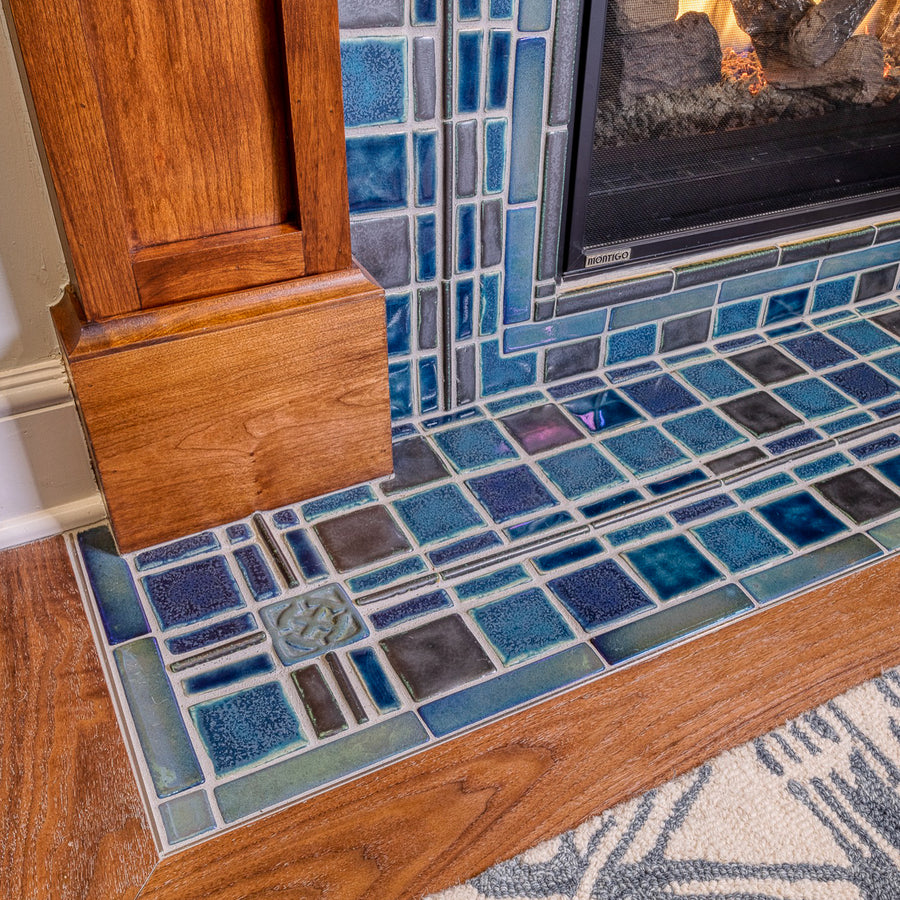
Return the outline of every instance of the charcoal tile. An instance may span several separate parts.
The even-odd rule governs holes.
[[[797,546],[802,548],[834,536],[848,528],[809,493],[802,492],[784,497],[759,507],[758,511],[766,521]]]
[[[494,665],[459,615],[454,614],[427,623],[409,631],[383,639],[379,644],[414,701],[421,701],[450,689],[461,686],[496,670]]]
[[[438,293],[437,288],[426,288],[418,290],[418,342],[419,348],[425,350],[437,348],[437,305]]]
[[[338,656],[333,652],[329,652],[324,655],[324,660],[328,667],[342,696],[347,704],[357,724],[367,723],[369,718]]]
[[[358,510],[325,521],[313,526],[326,551],[339,572],[345,572],[358,567],[381,561],[397,553],[410,549],[410,545],[387,510],[379,505]]]
[[[667,421],[663,426],[667,431],[695,454],[700,455],[715,452],[745,441],[747,439],[712,410],[704,409]]]
[[[746,467],[766,458],[765,453],[756,447],[751,447],[705,462],[706,467],[716,475],[722,475]]]
[[[571,91],[575,62],[581,5],[577,0],[559,0],[557,6],[552,63],[548,125],[553,126],[566,125],[569,119]]]
[[[865,363],[858,364],[826,375],[827,379],[837,387],[861,403],[870,403],[893,395],[898,392],[898,387],[887,378]]]
[[[424,438],[415,437],[395,442],[392,446],[394,474],[379,485],[387,496],[412,488],[422,486],[447,477],[449,472],[446,466]]]
[[[634,408],[623,400],[618,392],[613,390],[606,390],[570,401],[564,404],[567,410],[576,416],[592,433],[615,428],[642,418]]]
[[[719,408],[735,421],[758,437],[774,433],[790,426],[801,423],[801,419],[765,392],[757,392],[725,402]]]
[[[190,695],[210,690],[228,687],[249,678],[273,672],[275,667],[271,657],[267,654],[258,654],[253,656],[223,665],[184,679],[183,686],[186,694]]]
[[[254,598],[258,602],[278,596],[280,589],[258,546],[252,545],[235,549],[233,556]]]
[[[443,452],[458,471],[470,471],[486,467],[505,459],[516,459],[518,454],[492,421],[480,421],[444,431],[435,435],[435,440]]]
[[[895,335],[900,336],[900,310],[895,310],[872,318],[882,327],[886,329]]]
[[[206,793],[201,790],[177,796],[161,804],[159,809],[169,844],[176,844],[213,830],[216,824]]]
[[[467,481],[468,486],[497,523],[501,523],[537,510],[556,505],[557,502],[541,483],[528,466],[524,465],[487,474]]]
[[[291,673],[292,679],[318,738],[330,737],[347,729],[348,725],[341,709],[318,666],[313,665],[302,668]]]
[[[449,484],[430,489],[395,502],[395,508],[420,545],[448,539],[482,524],[483,520],[455,484]]]
[[[566,378],[594,370],[599,366],[601,342],[599,338],[559,347],[548,347],[545,356],[545,380],[549,382]]]
[[[663,323],[660,352],[664,354],[705,342],[708,338],[711,318],[711,312],[707,311],[689,316],[670,320]]]
[[[871,245],[875,237],[875,231],[873,227],[869,226],[860,229],[844,232],[804,241],[786,244],[782,246],[781,264],[783,265],[832,255],[838,253]]]
[[[868,355],[883,350],[896,347],[898,343],[895,339],[870,322],[864,320],[846,323],[830,329],[829,333],[861,355]]]
[[[859,278],[856,294],[854,301],[858,303],[892,291],[897,283],[898,264],[895,264],[875,270],[862,273]]]
[[[788,555],[791,551],[787,546],[746,512],[740,512],[706,524],[695,527],[693,531],[707,549],[722,561],[731,572],[738,572],[755,567],[779,557]]]
[[[875,240],[875,244],[884,243],[890,241],[894,241],[900,238],[900,220],[894,220],[876,224],[877,232]]]
[[[413,81],[415,109],[415,120],[420,121],[434,119],[436,111],[436,81],[435,46],[433,38],[427,37],[415,37],[413,44]],[[399,1],[402,10],[402,0]]]
[[[810,367],[816,370],[827,368],[853,359],[853,355],[842,347],[821,333],[816,332],[809,334],[783,341],[782,346]]]
[[[364,648],[357,650],[350,651],[350,657],[360,676],[371,699],[381,712],[387,712],[400,708],[400,702],[373,649],[369,648]]]
[[[710,399],[718,399],[735,395],[753,387],[752,383],[748,380],[724,360],[714,360],[685,367],[678,373]]]
[[[557,306],[559,315],[567,315],[616,304],[615,317],[611,327],[617,328],[656,320],[672,313],[670,296],[625,306],[618,305],[646,298],[654,298],[659,294],[667,294],[672,288],[674,276],[670,271],[647,276],[625,279],[586,290],[564,294],[559,297]],[[714,287],[704,295],[691,292],[686,307],[680,311],[711,305],[716,300]]]
[[[579,439],[584,436],[554,404],[544,404],[527,408],[519,412],[501,417],[501,422],[528,454],[535,454],[558,447]]]
[[[568,499],[576,499],[625,480],[624,476],[593,445],[583,445],[543,459],[538,463],[546,474]]]
[[[477,146],[477,120],[471,119],[456,124],[456,191],[457,197],[465,198],[474,196],[477,190],[478,159]]]
[[[379,285],[386,289],[404,287],[410,283],[411,263],[411,250],[408,217],[404,215],[391,218],[371,220],[354,220],[351,224],[351,238],[353,255],[372,276]]]
[[[808,418],[816,418],[832,414],[846,408],[851,405],[848,399],[821,380],[816,378],[811,378],[806,380],[775,388],[773,392],[795,409]]]
[[[457,341],[462,341],[472,337],[474,317],[474,280],[470,278],[457,281],[455,285],[455,337]]]
[[[728,360],[734,363],[762,384],[767,385],[783,381],[804,374],[804,370],[789,358],[773,347],[764,346],[733,355]]]
[[[863,469],[853,469],[815,483],[816,490],[858,524],[863,524],[894,512],[900,508],[900,497],[867,471]]]
[[[750,252],[738,254],[693,264],[676,267],[676,289],[686,288],[718,281],[775,267],[779,260],[779,248],[769,247]]]
[[[603,445],[609,450],[635,474],[644,475],[660,471],[684,461],[688,458],[654,426],[634,430],[630,430],[603,441]]]
[[[682,534],[659,542],[628,551],[624,554],[630,563],[656,591],[661,600],[666,601],[721,579],[722,575]]]

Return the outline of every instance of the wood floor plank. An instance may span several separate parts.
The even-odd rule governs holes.
[[[0,553],[0,596],[5,607],[0,620],[0,869],[0,897],[22,900],[66,900],[134,898],[154,868],[157,856],[95,650],[62,537]]]
[[[268,897],[392,900],[418,897],[462,880],[629,797],[684,772],[721,751],[752,738],[893,665],[900,664],[900,558],[880,564],[429,751],[360,780],[163,860],[140,895],[141,900],[232,900]]]

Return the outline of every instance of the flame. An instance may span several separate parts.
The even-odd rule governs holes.
[[[737,52],[748,50],[751,46],[750,37],[738,26],[730,0],[680,0],[678,13],[679,17],[687,12],[695,12],[706,13],[719,34],[721,43],[723,48],[730,48]]]

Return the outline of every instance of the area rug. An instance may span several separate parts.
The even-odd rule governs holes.
[[[670,900],[674,898],[720,898],[724,900],[898,900],[900,890],[900,668],[864,684],[760,738],[724,754],[689,773],[595,817],[579,827],[492,868],[467,883],[432,896],[431,900],[488,900],[514,898],[552,900]]]

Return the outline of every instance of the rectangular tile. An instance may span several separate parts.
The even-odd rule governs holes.
[[[530,318],[531,310],[534,264],[534,243],[536,227],[536,209],[532,206],[507,210],[506,222],[506,242],[503,317],[504,325],[525,321]]]
[[[509,189],[508,195],[510,203],[521,203],[537,200],[541,160],[544,78],[546,43],[544,38],[520,38],[516,43],[514,70],[514,88],[512,110]]]

